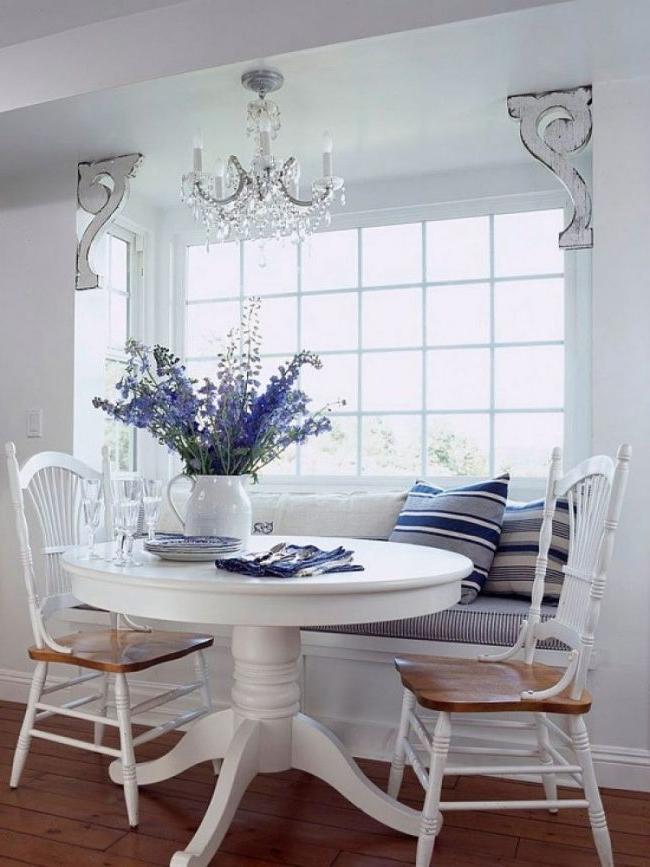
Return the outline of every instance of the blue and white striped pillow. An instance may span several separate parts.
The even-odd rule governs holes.
[[[515,595],[531,597],[539,545],[539,537],[543,517],[544,499],[528,503],[507,505],[504,516],[501,537],[484,590],[492,595]],[[569,547],[569,515],[568,502],[563,498],[557,501],[552,524],[552,536],[549,549],[544,596],[549,599],[559,599],[564,577],[562,568],[567,562]]]
[[[485,582],[498,546],[508,490],[509,474],[497,478],[454,489],[444,490],[419,481],[410,491],[405,504],[399,516],[390,541],[420,544],[460,553],[470,558],[474,564],[474,570],[462,583],[461,603],[467,604],[473,601],[481,590]]]

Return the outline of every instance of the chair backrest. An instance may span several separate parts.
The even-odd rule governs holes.
[[[605,455],[591,457],[563,476],[560,449],[554,449],[551,460],[529,620],[529,629],[526,645],[526,659],[531,662],[537,641],[552,638],[558,639],[574,650],[571,696],[578,699],[584,688],[604,591],[628,476],[632,448],[623,444],[618,450],[616,461]],[[569,519],[569,549],[567,563],[563,568],[564,580],[556,615],[542,624],[540,617],[540,608],[544,591],[544,582],[552,533],[552,522],[558,498],[567,499]]]
[[[82,479],[101,479],[105,495],[110,486],[110,466],[107,450],[102,450],[103,472],[99,472],[67,454],[56,452],[43,452],[35,455],[19,467],[14,443],[10,442],[5,447],[10,488],[16,523],[22,565],[35,641],[38,647],[51,642],[44,624],[53,612],[78,604],[78,600],[72,595],[69,578],[61,567],[60,558],[66,547],[83,543]],[[25,505],[26,500],[35,514],[42,538],[43,573],[35,569]],[[105,517],[104,536],[108,538]]]

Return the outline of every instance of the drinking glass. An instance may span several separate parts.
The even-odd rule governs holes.
[[[148,533],[148,541],[154,541],[156,526],[159,520],[162,500],[162,481],[158,480],[147,479],[143,481],[143,498],[144,520]]]
[[[142,504],[142,496],[143,488],[142,479],[138,478],[117,480],[119,511],[126,544],[126,557],[125,562],[129,565],[140,565],[133,556],[133,550],[134,540],[138,525]]]
[[[100,479],[81,479],[81,485],[82,501],[84,520],[87,532],[88,540],[88,550],[87,555],[88,559],[98,559],[95,550],[95,540],[96,532],[99,526],[102,506],[102,485]]]
[[[140,500],[123,499],[120,504],[120,508],[122,513],[123,525],[126,538],[126,555],[125,564],[133,566],[141,565],[134,557],[133,550],[134,540],[138,525],[141,507]]]
[[[108,559],[118,565],[124,565],[127,561],[125,554],[125,549],[129,543],[126,523],[133,515],[127,515],[125,507],[130,503],[135,503],[138,508],[131,508],[130,512],[136,511],[135,525],[132,532],[135,534],[140,509],[142,489],[141,479],[137,478],[130,479],[116,479],[111,482],[112,510],[114,541],[114,555]]]

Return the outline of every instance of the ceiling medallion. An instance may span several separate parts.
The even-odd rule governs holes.
[[[322,176],[312,182],[310,199],[300,199],[300,169],[298,161],[292,156],[282,162],[271,154],[271,143],[280,131],[280,113],[278,105],[267,98],[267,94],[279,89],[284,81],[282,74],[275,69],[254,69],[243,73],[241,80],[243,87],[258,94],[248,105],[246,134],[254,140],[255,152],[247,171],[233,154],[226,161],[218,157],[213,172],[203,171],[203,149],[201,140],[195,140],[193,152],[193,170],[183,176],[181,198],[191,209],[195,220],[206,227],[209,242],[277,239],[288,237],[297,244],[320,226],[330,224],[330,206],[337,203],[345,205],[344,180],[333,175],[333,141],[329,131],[323,134]]]

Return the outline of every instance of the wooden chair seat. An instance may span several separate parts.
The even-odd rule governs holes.
[[[214,639],[211,635],[162,631],[142,632],[131,630],[102,630],[93,632],[81,632],[57,638],[57,643],[73,649],[71,654],[60,653],[48,647],[40,648],[33,646],[28,649],[30,658],[39,662],[58,662],[113,673],[126,673],[138,671],[188,655],[212,646]]]
[[[403,685],[415,695],[419,704],[434,710],[452,713],[481,713],[501,711],[543,712],[562,714],[584,714],[590,710],[592,696],[585,690],[577,701],[569,697],[569,690],[547,699],[528,700],[520,698],[524,690],[541,691],[557,684],[565,670],[537,663],[529,665],[522,661],[481,662],[477,660],[422,656],[405,656],[394,660]]]

